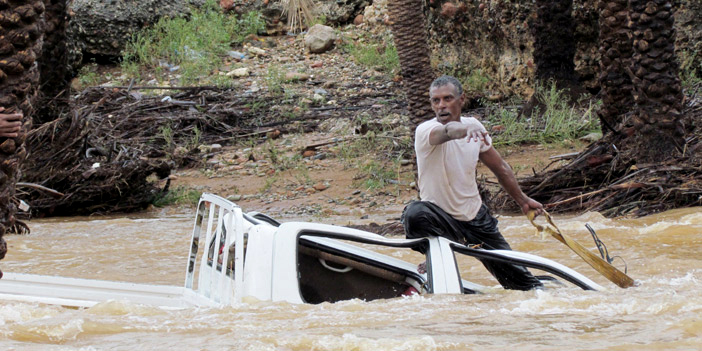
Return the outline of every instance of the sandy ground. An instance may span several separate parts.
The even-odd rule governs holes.
[[[294,168],[283,170],[277,169],[266,155],[265,148],[271,148],[271,144],[259,145],[252,148],[228,146],[211,157],[203,167],[177,170],[172,178],[172,186],[182,186],[216,194],[230,199],[247,211],[259,211],[284,220],[310,220],[344,225],[376,223],[383,224],[397,221],[405,205],[410,201],[417,198],[417,190],[413,187],[414,173],[412,164],[401,165],[394,171],[398,178],[380,188],[368,188],[364,180],[368,178],[357,166],[365,161],[356,159],[351,162],[338,156],[339,149],[345,147],[342,142],[321,147],[302,158]],[[557,166],[558,162],[552,163],[550,157],[579,151],[583,145],[560,144],[546,146],[532,145],[497,148],[519,176],[531,174],[533,170],[540,171],[549,166]],[[309,133],[284,136],[274,141],[273,147],[279,149],[283,157],[292,158],[296,153],[301,155],[306,145],[331,141],[340,136],[327,133]],[[485,166],[479,165],[479,174],[491,178],[492,174]],[[377,156],[369,154],[366,159],[370,160]],[[315,159],[317,155],[327,155],[322,159]],[[387,162],[386,167],[395,167]]]

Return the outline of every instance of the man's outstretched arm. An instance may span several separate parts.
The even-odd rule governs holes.
[[[480,154],[479,158],[496,176],[500,184],[517,203],[525,214],[531,209],[536,210],[537,215],[543,213],[543,205],[527,196],[521,189],[511,168],[508,164],[492,146],[489,150]]]
[[[479,141],[489,145],[488,133],[481,124],[471,123],[466,124],[459,122],[448,122],[442,127],[433,129],[430,134],[429,139],[430,145],[437,145],[456,139],[467,138],[468,140]]]

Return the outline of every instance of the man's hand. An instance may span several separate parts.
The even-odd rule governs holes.
[[[520,205],[522,210],[524,214],[527,214],[529,210],[534,210],[536,216],[543,214],[544,210],[543,205],[540,203],[528,197],[527,196],[525,202],[521,203]]]
[[[466,126],[466,132],[467,142],[475,141],[478,142],[482,141],[486,145],[490,145],[490,141],[489,134],[483,125],[474,120],[469,120],[469,122],[462,125]]]
[[[477,123],[472,123],[448,122],[444,128],[447,136],[449,140],[466,138],[467,142],[476,141],[482,141],[486,145],[490,145],[489,133],[487,131],[483,126]]]
[[[466,136],[468,136],[467,141],[469,142],[474,141],[479,142],[477,141],[481,141],[486,145],[490,145],[490,139],[488,138],[489,134],[486,130],[473,130]]]
[[[12,138],[17,137],[19,132],[21,128],[22,113],[15,113],[9,114],[1,113],[5,111],[4,107],[0,107],[0,137],[5,137]]]

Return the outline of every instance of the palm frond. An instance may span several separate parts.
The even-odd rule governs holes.
[[[288,25],[291,32],[295,32],[309,26],[314,20],[314,4],[313,0],[282,0],[283,10],[283,16],[287,15]]]

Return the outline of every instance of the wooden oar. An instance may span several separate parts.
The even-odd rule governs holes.
[[[553,222],[551,216],[544,210],[544,215],[549,226],[543,226],[534,222],[535,215],[535,211],[532,210],[527,213],[527,217],[533,226],[543,235],[544,232],[551,234],[555,238],[567,246],[596,270],[619,287],[626,288],[638,285],[634,280],[603,259],[599,256],[595,254],[573,239],[563,234]]]

